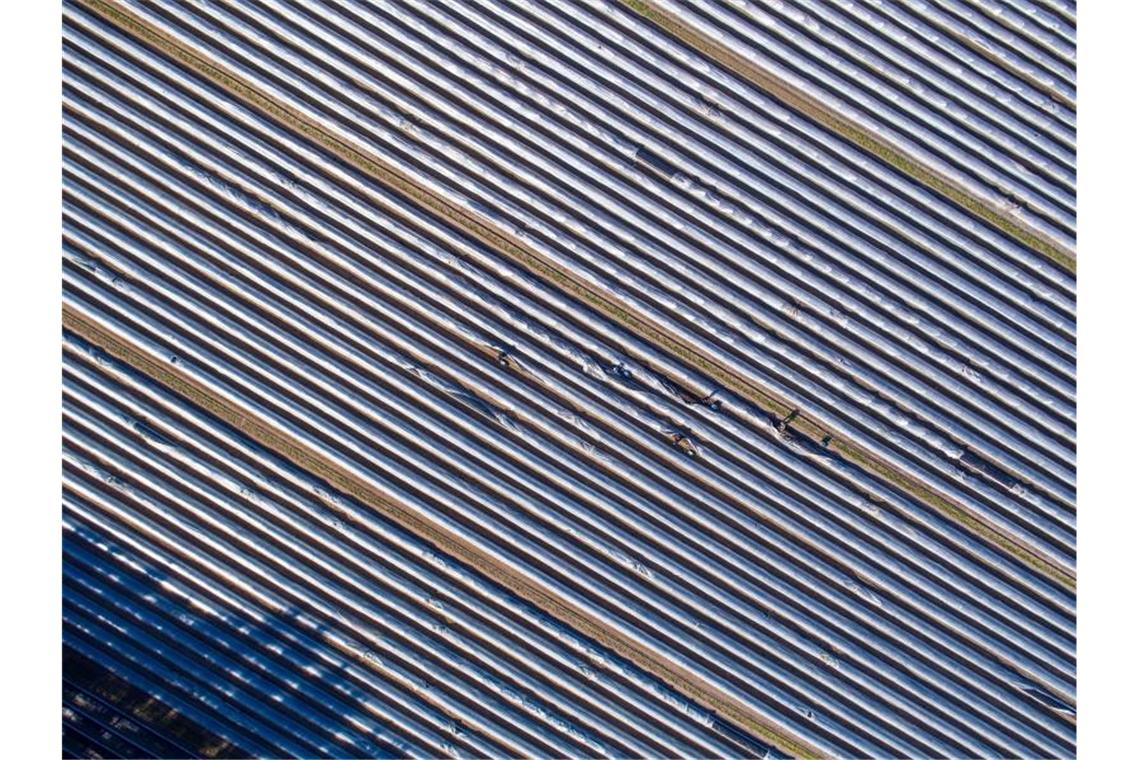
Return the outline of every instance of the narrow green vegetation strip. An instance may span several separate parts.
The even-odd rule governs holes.
[[[642,0],[620,0],[626,5],[686,44],[704,53],[757,85],[797,111],[829,128],[1001,229],[1069,271],[1075,273],[1075,260],[1068,253],[970,194],[951,181],[941,177],[857,125],[832,112],[812,99],[718,43],[693,30],[671,15]],[[919,481],[906,475],[855,444],[838,437],[801,415],[788,427],[819,443],[829,437],[829,448],[917,499],[937,509],[949,518],[1068,589],[1075,590],[1075,579],[1067,568],[1058,565],[990,525],[980,516],[938,494]],[[731,382],[699,362],[693,362],[782,419],[790,409],[786,403],[742,390],[739,382]]]
[[[938,494],[921,482],[886,465],[860,448],[846,441],[833,439],[829,444],[830,448],[848,460],[871,472],[921,501],[939,510],[943,515],[1025,563],[1063,587],[1075,592],[1076,580],[1067,570],[1048,561],[964,508]]]
[[[643,0],[619,0],[625,5],[689,46],[703,53],[759,87],[791,108],[858,146],[987,222],[1075,275],[1076,261],[1072,254],[1020,220],[974,195],[957,182],[932,170],[850,119],[829,109],[805,93],[797,89],[721,44],[687,25],[672,15]]]

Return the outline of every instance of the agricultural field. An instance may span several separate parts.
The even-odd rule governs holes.
[[[64,755],[246,757],[1074,757],[1076,732],[1075,7],[1069,0],[884,0],[880,2],[672,0],[281,1],[175,4],[67,0],[63,6],[63,583]]]

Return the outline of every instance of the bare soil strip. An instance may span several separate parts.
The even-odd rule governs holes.
[[[746,59],[719,42],[690,27],[673,15],[644,0],[620,0],[624,5],[655,24],[670,35],[728,68],[799,113],[867,151],[976,216],[997,228],[1073,274],[1076,270],[1075,252],[1051,239],[1008,211],[976,196],[959,182],[932,169],[849,118],[831,110],[814,98]]]

